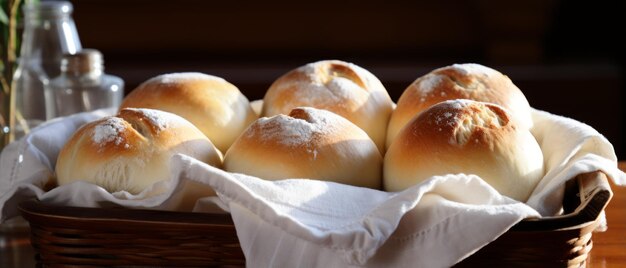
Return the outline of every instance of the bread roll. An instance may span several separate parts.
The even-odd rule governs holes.
[[[311,107],[328,110],[344,117],[365,131],[376,144],[380,151],[384,152],[386,129],[392,110],[393,103],[382,83],[370,72],[354,64],[336,60],[325,60],[308,64],[291,71],[276,80],[270,87],[264,97],[262,116],[271,116],[279,114],[287,114],[295,107]]]
[[[461,173],[478,175],[502,194],[520,201],[525,202],[544,173],[543,156],[539,145],[527,128],[518,126],[507,111],[498,105],[467,100],[451,100],[434,105],[409,122],[398,135],[396,140],[392,143],[384,158],[384,188],[390,191],[400,191],[436,175],[455,174]]]
[[[518,126],[528,128],[532,127],[532,122],[530,105],[520,89],[516,87],[508,77],[493,69],[477,64],[456,64],[437,69],[415,80],[403,93],[399,99],[396,108],[391,117],[388,129],[386,145],[389,146],[397,134],[406,123],[418,114],[433,105],[445,100],[462,99],[467,99],[498,104],[507,109],[518,122]]]
[[[56,172],[58,184],[63,185],[77,181],[86,181],[100,186],[111,192],[126,191],[132,194],[137,194],[157,182],[168,179],[170,175],[170,158],[175,154],[180,153],[188,155],[216,167],[221,167],[222,161],[222,155],[213,145],[206,136],[193,125],[183,118],[173,114],[161,111],[148,109],[130,109],[123,109],[115,116],[104,118],[87,124],[78,129],[63,147],[58,157],[56,165]]]
[[[261,115],[263,104],[263,100],[261,99],[257,100],[255,100],[250,102],[250,105],[257,116],[260,117]]]
[[[382,181],[382,157],[376,146],[366,133],[346,119],[331,112],[308,107],[294,109],[287,115],[276,115],[272,117],[263,117],[254,122],[235,142],[227,152],[224,159],[224,166],[227,171],[246,174],[269,180],[277,180],[291,178],[305,178],[331,181],[358,186],[380,189]]]
[[[221,78],[205,74],[193,72],[189,73],[173,73],[160,75],[148,80],[132,91],[122,102],[121,108],[148,108],[161,110],[174,113],[188,120],[201,130],[215,145],[220,151],[224,153],[241,132],[258,117],[252,109],[248,100],[234,85]]]

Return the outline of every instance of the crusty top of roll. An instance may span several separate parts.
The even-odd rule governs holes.
[[[129,107],[134,108],[148,108],[166,111],[176,114],[188,120],[201,130],[215,145],[220,151],[225,152],[240,133],[253,121],[258,117],[251,107],[249,101],[234,85],[219,77],[195,72],[173,73],[159,75],[146,81],[126,96],[121,105],[120,109]]]
[[[324,60],[302,66],[287,73],[276,80],[270,87],[265,95],[262,116],[270,116],[278,114],[287,114],[295,107],[311,107],[328,110],[344,117],[364,130],[377,145],[381,152],[384,152],[384,146],[387,124],[393,108],[393,103],[382,83],[370,72],[354,64],[336,60]]]
[[[222,155],[205,136],[193,125],[183,118],[171,113],[149,109],[134,109],[129,108],[121,110],[116,116],[108,117],[88,123],[77,130],[63,147],[58,157],[55,169],[59,186],[76,181],[84,181],[93,183],[102,187],[111,192],[126,191],[136,195],[156,182],[168,179],[170,175],[170,157],[177,153],[185,154],[217,167],[221,167],[222,161]]]
[[[478,175],[501,193],[520,201],[526,201],[543,174],[543,157],[540,147],[527,128],[518,126],[507,111],[498,105],[468,100],[450,100],[434,105],[410,121],[393,142],[385,156],[384,171],[385,190],[396,191],[408,188],[432,176],[461,173]]]
[[[270,180],[297,178],[319,179],[372,188],[380,188],[382,171],[382,157],[376,146],[365,132],[346,119],[329,111],[306,107],[294,108],[288,115],[278,115],[258,119],[238,138],[225,155],[224,166],[227,171],[247,174]]]
[[[507,76],[491,68],[478,64],[456,64],[437,69],[415,80],[403,93],[399,99],[396,108],[391,117],[388,129],[386,145],[389,146],[399,131],[412,118],[429,107],[442,101],[457,99],[467,99],[498,104],[510,111],[515,120],[519,121],[520,127],[530,128],[532,124],[530,105],[520,89],[516,87]]]

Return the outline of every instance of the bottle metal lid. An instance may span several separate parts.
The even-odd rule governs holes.
[[[74,74],[81,74],[88,73],[94,71],[102,71],[103,67],[103,56],[101,52],[95,49],[83,49],[74,54],[65,54],[61,62],[61,71]]]
[[[40,16],[41,17],[52,17],[57,16],[70,15],[73,11],[73,5],[68,1],[42,1],[24,5],[24,12],[26,17],[31,17],[35,18]]]

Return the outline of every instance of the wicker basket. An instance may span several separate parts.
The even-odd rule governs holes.
[[[189,213],[142,210],[63,207],[46,205],[32,199],[19,205],[23,216],[30,224],[32,244],[36,252],[36,260],[39,266],[51,267],[60,266],[129,266],[196,267],[219,266],[244,266],[245,262],[232,220],[228,214]],[[563,202],[565,214],[561,216],[523,220],[503,235],[462,262],[458,266],[514,267],[518,266],[537,267],[576,267],[584,265],[592,246],[591,233],[598,224],[598,217],[608,203],[612,195],[606,176],[600,171],[579,176],[567,183]]]

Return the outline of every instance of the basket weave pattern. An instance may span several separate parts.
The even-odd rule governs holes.
[[[153,229],[146,231],[138,231],[122,230],[118,232],[107,230],[96,232],[92,229],[81,229],[52,227],[37,225],[31,226],[32,242],[38,254],[38,261],[47,264],[75,264],[113,266],[138,264],[155,266],[166,265],[185,266],[240,265],[244,264],[242,252],[233,230],[229,232],[214,233],[210,232],[189,234],[189,230],[163,230]]]
[[[47,266],[70,265],[124,266],[202,267],[215,266],[243,266],[245,262],[243,253],[240,247],[234,226],[228,215],[149,211],[145,210],[74,208],[67,208],[47,206],[32,200],[20,205],[31,227],[31,242],[37,253],[36,260],[41,265]],[[97,215],[110,215],[110,217],[103,217]]]
[[[584,267],[585,263],[592,248],[592,232],[597,225],[597,222],[593,222],[582,228],[577,228],[565,230],[545,231],[534,232],[532,231],[508,232],[459,264],[458,267],[469,267],[479,265],[485,265],[488,267],[502,267],[501,265],[508,267]]]
[[[245,266],[245,261],[232,220],[228,214],[193,213],[103,208],[83,208],[51,206],[32,200],[19,204],[23,217],[30,223],[32,244],[37,252],[36,259],[39,266],[51,267],[62,266],[101,266],[194,267],[223,266]],[[599,216],[608,203],[612,195],[605,174],[598,172],[580,175],[567,184],[563,203],[565,215],[523,220],[501,236],[458,264],[459,267],[580,267],[584,265],[592,246],[592,232],[599,223]]]

